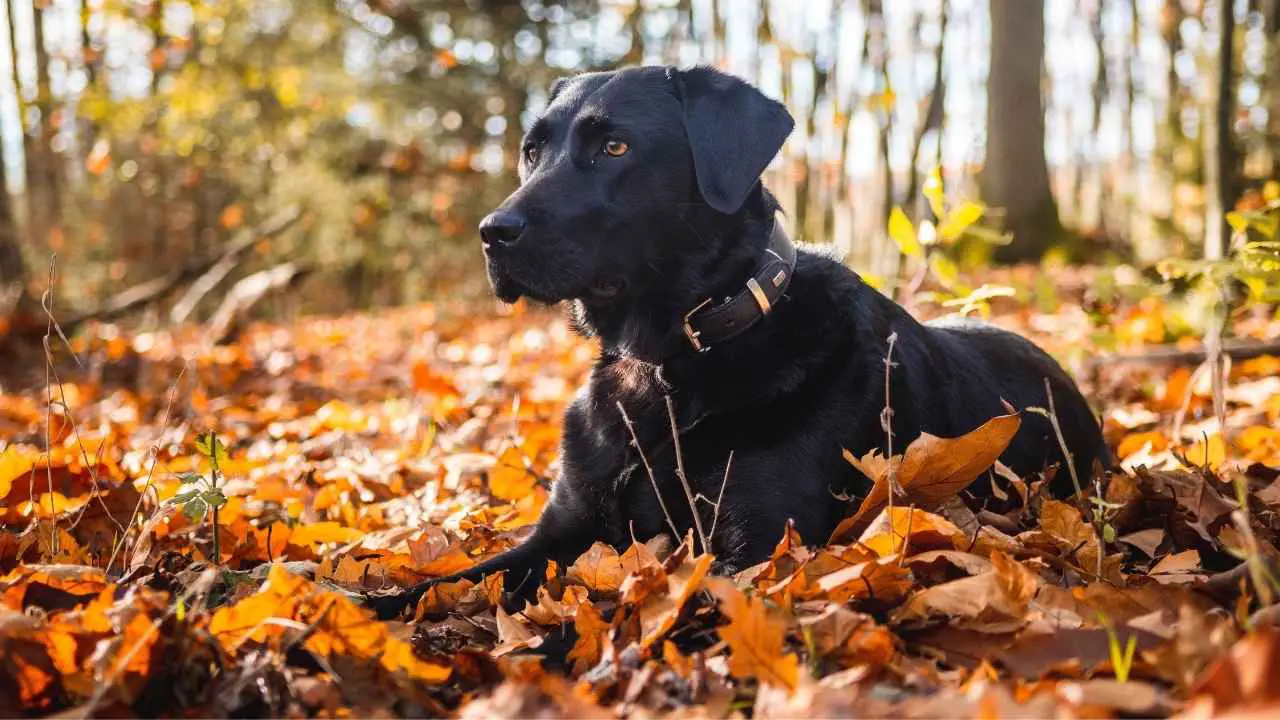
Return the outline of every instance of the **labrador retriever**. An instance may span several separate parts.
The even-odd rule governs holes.
[[[580,75],[554,84],[547,107],[525,136],[519,158],[520,187],[479,225],[488,275],[499,299],[569,304],[577,329],[599,341],[600,353],[592,373],[564,415],[561,473],[537,526],[522,544],[461,574],[472,579],[504,570],[507,590],[527,594],[538,586],[548,559],[564,565],[599,539],[619,547],[659,535],[709,537],[718,573],[733,573],[767,558],[790,520],[808,543],[822,544],[870,483],[842,458],[842,448],[860,455],[887,444],[882,422],[889,337],[895,336],[890,381],[892,441],[897,453],[923,432],[946,437],[963,435],[1013,407],[1047,406],[1050,387],[1071,463],[1085,477],[1105,452],[1097,421],[1075,384],[1050,356],[1020,336],[978,322],[949,320],[922,324],[827,253],[795,247],[774,218],[780,207],[759,179],[794,127],[788,111],[745,81],[711,68],[638,67]],[[1024,477],[1067,461],[1047,419],[1026,412],[1020,429],[1000,460]],[[429,582],[374,605],[385,615],[417,600]],[[1071,492],[1069,473],[1058,472],[1052,490],[1061,496]]]

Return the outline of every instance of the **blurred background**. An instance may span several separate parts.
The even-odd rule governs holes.
[[[1280,0],[451,0],[0,0],[0,315],[24,303],[35,312],[55,255],[60,308],[110,318],[134,313],[146,323],[209,319],[231,288],[268,298],[255,313],[336,312],[484,291],[474,226],[515,185],[512,167],[522,131],[544,104],[550,82],[565,74],[637,63],[713,63],[752,80],[790,106],[798,127],[768,178],[798,239],[837,245],[855,269],[873,276],[894,276],[901,254],[885,231],[893,207],[917,222],[931,217],[923,191],[932,168],[941,166],[948,197],[980,199],[989,209],[982,223],[1012,234],[1012,243],[969,256],[967,262],[1036,260],[1045,254],[1072,261],[1149,263],[1161,258],[1214,256],[1225,246],[1222,210],[1270,200],[1280,147]]]

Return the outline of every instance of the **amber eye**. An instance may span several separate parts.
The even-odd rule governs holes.
[[[629,148],[628,144],[623,141],[615,139],[611,139],[606,141],[603,147],[604,152],[609,155],[615,157],[621,156],[628,152]]]

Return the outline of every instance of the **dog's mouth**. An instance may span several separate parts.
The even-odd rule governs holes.
[[[581,300],[591,305],[602,306],[614,303],[625,294],[628,284],[624,278],[618,277],[599,278],[584,284],[579,289],[555,288],[539,282],[500,264],[490,258],[487,269],[491,285],[497,298],[506,304],[514,303],[522,297],[548,305],[567,300]]]

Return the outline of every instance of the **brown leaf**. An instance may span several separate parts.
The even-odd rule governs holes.
[[[611,628],[610,623],[604,621],[601,615],[590,602],[586,602],[576,609],[574,624],[578,637],[567,657],[574,665],[574,673],[581,674],[599,662],[605,645],[608,641],[608,633]]]
[[[719,628],[718,632],[730,648],[729,670],[737,678],[757,678],[762,682],[793,690],[796,686],[799,674],[798,659],[794,654],[784,652],[786,628],[783,622],[769,616],[763,601],[750,599],[728,579],[712,577],[708,579],[708,587],[721,603],[721,610],[729,620],[728,624]]]
[[[919,624],[932,620],[947,619],[954,627],[993,633],[1008,632],[1022,627],[1027,621],[1027,611],[1039,583],[1035,575],[1009,556],[997,552],[991,556],[992,570],[980,575],[964,578],[928,588],[912,597],[894,616],[894,623],[908,625]]]
[[[568,579],[582,584],[591,589],[601,592],[614,592],[618,591],[627,575],[617,551],[606,543],[596,542],[571,565],[567,574]]]
[[[994,417],[975,430],[958,438],[942,438],[923,433],[908,446],[903,456],[886,459],[873,452],[859,459],[845,450],[845,458],[875,483],[855,514],[840,524],[829,539],[830,543],[846,542],[857,534],[888,503],[891,473],[896,470],[896,481],[906,495],[894,503],[912,504],[929,509],[964,490],[998,459],[1012,440],[1020,426],[1021,420],[1018,413]]]
[[[1280,675],[1280,631],[1269,628],[1250,634],[1235,644],[1227,656],[1221,658],[1205,672],[1192,690],[1192,696],[1207,696],[1213,703],[1214,711],[1218,713],[1245,706],[1280,701],[1280,684],[1275,681]]]
[[[535,648],[541,645],[543,638],[535,633],[531,628],[508,614],[499,604],[495,609],[499,643],[490,653],[495,657],[500,657],[520,649],[529,648]]]
[[[666,575],[668,589],[665,595],[653,602],[645,604],[640,608],[642,635],[641,647],[648,647],[661,638],[673,627],[689,598],[701,587],[714,559],[713,555],[704,553],[691,563],[687,562]]]
[[[832,659],[846,666],[868,664],[878,667],[887,665],[895,656],[895,641],[893,635],[870,616],[855,612],[841,605],[831,603],[819,615],[800,620],[800,624],[819,656]]]
[[[1160,583],[1180,583],[1191,582],[1200,577],[1204,576],[1199,552],[1193,548],[1184,552],[1167,555],[1151,568],[1150,575]]]

